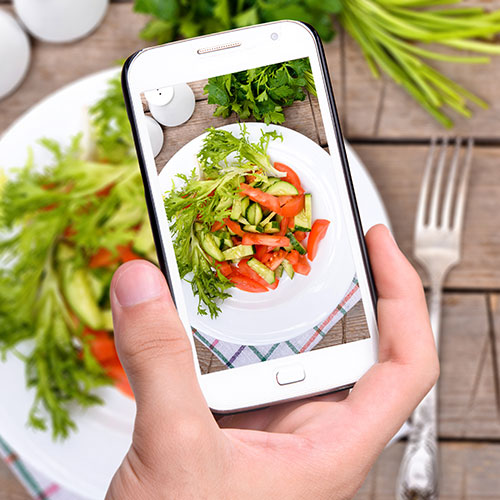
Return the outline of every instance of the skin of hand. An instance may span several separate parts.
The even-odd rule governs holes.
[[[379,225],[368,231],[366,241],[378,294],[379,360],[350,390],[215,419],[204,399],[197,380],[191,347],[172,300],[164,277],[156,267],[144,261],[129,262],[118,269],[112,281],[111,295],[117,350],[130,381],[137,402],[137,411],[132,445],[110,484],[106,500],[205,499],[349,499],[355,494],[381,451],[439,377],[439,364],[428,316],[424,292],[418,275],[402,254],[386,227]]]

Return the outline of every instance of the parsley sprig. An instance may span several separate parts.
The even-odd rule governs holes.
[[[306,97],[306,90],[316,96],[314,83],[308,58],[303,58],[282,63],[269,65],[257,68],[210,78],[203,91],[208,94],[208,103],[217,105],[213,115],[227,118],[233,112],[237,114],[240,119],[247,119],[253,117],[258,121],[263,121],[267,124],[272,123],[281,123],[285,120],[283,109],[291,105],[296,101],[303,101]]]

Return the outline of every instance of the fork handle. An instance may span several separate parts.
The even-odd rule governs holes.
[[[397,481],[397,499],[402,500],[433,500],[438,498],[438,457],[437,434],[437,386],[435,385],[416,408],[412,415],[412,426],[401,464]],[[441,312],[441,283],[434,283],[431,288],[429,307],[430,320],[436,343],[438,346]]]

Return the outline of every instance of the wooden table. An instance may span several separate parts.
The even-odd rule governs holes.
[[[500,58],[496,58],[490,65],[473,67],[440,63],[448,75],[489,101],[489,110],[476,110],[473,118],[469,120],[457,117],[452,135],[475,136],[476,143],[464,235],[463,260],[449,275],[445,286],[441,359],[440,400],[441,499],[500,499],[500,375],[498,361],[500,349],[500,86]],[[405,253],[411,258],[413,222],[419,186],[430,137],[445,132],[392,81],[373,79],[358,48],[342,31],[335,41],[327,46],[329,64],[345,134],[364,162],[374,179],[386,204],[398,242]],[[28,77],[17,92],[0,103],[0,132],[4,131],[14,119],[43,97],[77,78],[111,66],[117,60],[144,46],[137,35],[146,18],[133,13],[131,2],[112,3],[103,24],[90,36],[81,42],[65,45],[52,45],[34,41],[32,66]],[[371,472],[356,499],[393,499],[396,474],[405,444],[400,443],[385,451]],[[29,497],[5,466],[0,464],[0,500],[20,500]],[[483,3],[500,9],[500,0],[493,0]],[[11,5],[3,4],[0,8],[11,11]],[[479,5],[477,0],[466,3]]]

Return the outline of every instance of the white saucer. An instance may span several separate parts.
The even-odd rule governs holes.
[[[0,10],[0,62],[2,69],[0,72],[0,99],[4,98],[15,90],[23,80],[25,76],[29,66],[31,55],[31,49],[28,37],[21,27],[12,15],[3,10]]]
[[[75,41],[87,35],[100,24],[108,8],[109,0],[14,0],[14,6],[17,14],[31,34],[42,41],[60,43]]]

